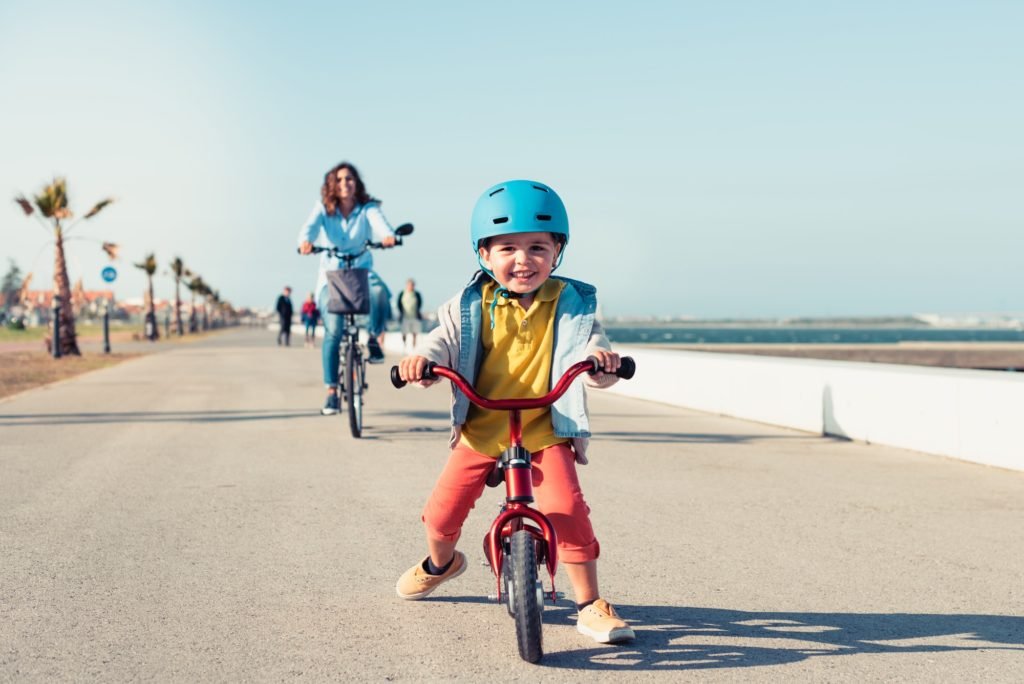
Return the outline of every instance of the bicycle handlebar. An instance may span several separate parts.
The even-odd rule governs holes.
[[[326,252],[332,256],[339,259],[349,259],[354,260],[360,256],[368,249],[381,249],[388,248],[382,243],[368,240],[363,244],[363,249],[358,252],[353,254],[346,252],[335,246],[326,247],[320,246],[313,246],[310,254],[314,254]],[[395,230],[395,247],[403,244],[402,237],[413,233],[413,226],[410,222],[399,226]],[[297,248],[297,253],[302,254],[301,249]]]
[[[552,390],[542,397],[517,399],[492,399],[479,395],[466,378],[453,369],[429,361],[423,375],[423,379],[436,379],[443,377],[450,380],[475,404],[487,409],[502,410],[543,408],[552,404],[565,393],[573,381],[584,372],[593,375],[601,370],[596,357],[588,357],[586,360],[576,363],[566,371]],[[620,367],[614,374],[623,379],[631,379],[635,373],[636,365],[632,357],[622,357]],[[398,366],[391,366],[391,382],[398,390],[408,383],[400,378]]]

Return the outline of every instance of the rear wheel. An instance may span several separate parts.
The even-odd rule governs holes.
[[[542,642],[542,605],[538,599],[538,581],[536,543],[532,535],[523,529],[512,534],[509,557],[505,561],[511,564],[511,607],[515,618],[518,646],[521,657],[528,662],[537,663],[543,655]]]
[[[363,363],[362,356],[357,344],[351,344],[346,348],[345,361],[345,397],[351,432],[354,438],[361,437],[362,428],[363,388]]]

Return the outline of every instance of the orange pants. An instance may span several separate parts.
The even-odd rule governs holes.
[[[589,508],[584,500],[577,476],[573,451],[566,442],[543,449],[532,456],[532,467],[534,506],[548,517],[556,533],[559,559],[568,563],[581,563],[597,559],[600,551],[589,518]],[[453,450],[423,510],[422,517],[429,539],[455,541],[459,539],[463,523],[483,491],[487,477],[494,465],[495,459],[479,453],[460,443]]]

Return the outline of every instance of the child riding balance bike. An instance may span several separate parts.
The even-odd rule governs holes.
[[[579,362],[593,356],[596,374],[584,376],[588,385],[604,388],[616,382],[621,360],[613,351],[596,318],[596,288],[580,281],[550,276],[560,263],[569,238],[568,216],[561,200],[551,188],[539,182],[516,180],[492,186],[477,202],[471,221],[471,242],[481,269],[465,288],[438,310],[439,326],[423,339],[414,354],[401,360],[397,373],[402,381],[428,386],[437,380],[426,375],[429,362],[455,369],[472,383],[478,396],[514,399],[546,398],[553,378],[584,371]],[[576,473],[576,463],[587,464],[586,447],[590,435],[583,386],[567,384],[551,406],[533,405],[518,416],[522,448],[531,455],[532,494],[538,511],[551,521],[558,549],[549,549],[549,570],[553,572],[555,557],[563,562],[578,607],[577,630],[603,644],[634,639],[634,632],[598,592],[597,559],[600,552]],[[512,445],[504,414],[471,405],[465,388],[453,387],[451,454],[422,512],[429,554],[400,577],[395,588],[402,599],[419,600],[464,572],[467,560],[456,548],[463,523],[496,466],[496,459]],[[521,656],[534,662],[540,656],[539,647],[524,653],[520,639]],[[496,572],[502,560],[488,556]]]

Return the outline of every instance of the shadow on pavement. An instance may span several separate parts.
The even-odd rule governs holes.
[[[443,426],[446,431],[448,429],[449,413],[445,411],[408,410],[410,411],[384,411],[376,412],[375,415],[384,416],[396,416],[427,421],[437,420],[438,421],[443,421]]]
[[[632,431],[599,431],[594,438],[595,442],[603,440],[645,443],[696,443],[700,444],[715,443],[739,444],[769,440],[812,440],[819,441],[823,438],[818,435],[731,434],[725,433],[648,432]]]
[[[629,671],[646,670],[688,670],[751,667],[784,664],[821,656],[1003,650],[1024,651],[1024,617],[962,614],[887,614],[763,612],[656,606],[619,605],[618,609],[636,630],[637,640],[617,646],[599,646],[572,651],[546,653],[540,665],[555,668]],[[571,609],[564,618],[571,623],[576,613]]]
[[[207,410],[203,411],[127,412],[8,414],[0,414],[0,426],[59,425],[127,423],[205,423],[238,422],[265,420],[282,420],[307,417],[320,414],[317,410],[304,409],[300,410],[247,410],[227,411]]]

